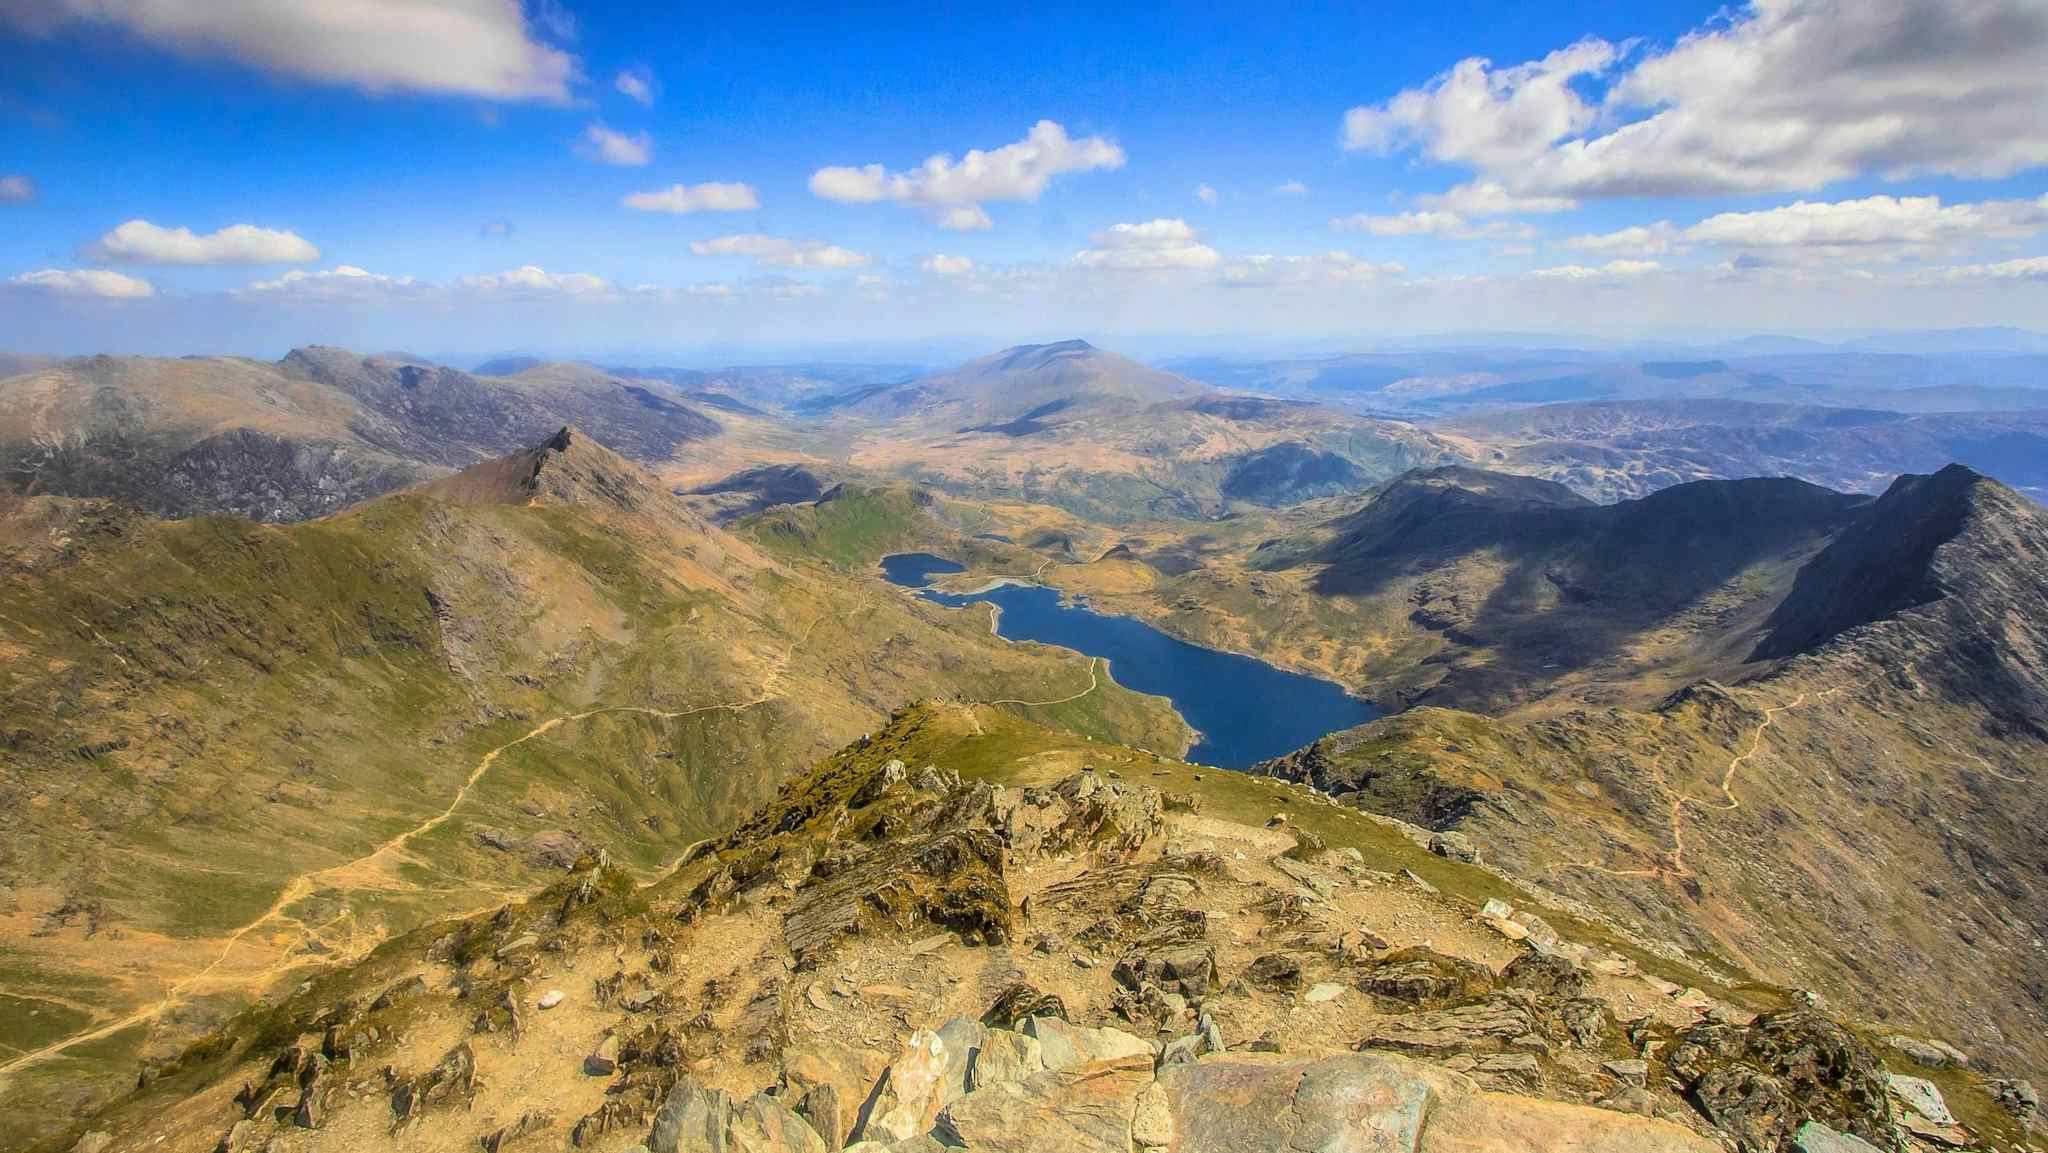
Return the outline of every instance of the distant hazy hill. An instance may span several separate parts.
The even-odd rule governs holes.
[[[475,375],[401,356],[365,356],[331,347],[298,348],[276,363],[234,358],[77,357],[0,380],[0,482],[14,492],[113,497],[171,517],[229,511],[261,520],[290,521],[328,514],[357,501],[536,441],[568,423],[586,428],[640,461],[667,461],[681,445],[718,434],[721,426],[660,382],[621,379],[582,365],[537,365],[503,377]]]
[[[1019,435],[1065,421],[1066,416],[1112,407],[1128,410],[1195,396],[1208,391],[1204,386],[1096,347],[1081,339],[1048,344],[1016,346],[969,362],[954,369],[894,385],[869,386],[820,400],[812,408],[849,410],[883,418],[913,417],[932,422],[948,421]]]
[[[1877,493],[1901,473],[1930,472],[1956,460],[2038,496],[2048,495],[2048,409],[2002,413],[1912,414],[1863,408],[1765,404],[1728,400],[1695,399],[1558,404],[1460,416],[1431,426],[1474,446],[1475,455],[1492,466],[1554,479],[1599,500],[1636,496],[1689,479],[1789,474],[1836,489]]]
[[[858,467],[903,475],[962,494],[1046,502],[1107,522],[1154,515],[1212,517],[1236,502],[1273,507],[1357,490],[1406,467],[1455,459],[1452,449],[1409,424],[1376,420],[1309,402],[1228,393],[1077,340],[1015,347],[906,382],[868,385],[814,401],[800,411],[819,419],[830,433],[855,437],[849,459]]]

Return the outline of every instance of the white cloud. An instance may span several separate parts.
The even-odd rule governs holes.
[[[694,185],[676,184],[661,190],[628,194],[620,203],[625,207],[639,211],[683,214],[706,211],[715,212],[745,211],[759,208],[758,194],[752,186],[744,183],[707,182]]]
[[[948,154],[936,154],[911,171],[891,173],[882,164],[825,167],[814,172],[808,186],[820,198],[848,203],[900,202],[923,209],[942,227],[957,229],[987,228],[990,222],[981,204],[994,201],[1035,201],[1052,178],[1064,173],[1118,168],[1126,161],[1122,149],[1101,136],[1071,139],[1059,123],[1042,119],[1019,141],[990,150],[973,149],[956,161]]]
[[[1322,284],[1370,281],[1404,272],[1403,265],[1396,262],[1375,263],[1355,258],[1347,251],[1337,250],[1321,254],[1279,256],[1267,254],[1256,254],[1233,260],[1222,266],[1220,274],[1223,283],[1234,286],[1310,286]]]
[[[497,274],[462,277],[456,282],[459,287],[479,292],[539,296],[552,295],[575,296],[594,296],[610,293],[613,287],[609,281],[588,273],[552,274],[532,264]]]
[[[684,287],[683,292],[691,296],[722,299],[732,297],[732,291],[730,286],[722,283],[708,282],[691,284]]]
[[[20,174],[0,175],[0,203],[14,203],[27,201],[35,195],[35,186],[30,177]]]
[[[8,283],[18,287],[64,297],[87,297],[113,299],[139,299],[154,296],[154,287],[146,281],[108,270],[92,269],[44,269],[16,275]]]
[[[1443,193],[1425,195],[1418,198],[1425,207],[1434,208],[1466,216],[1480,216],[1564,212],[1577,207],[1577,201],[1568,197],[1524,195],[1513,193],[1497,182],[1480,181],[1460,184]]]
[[[740,234],[691,243],[691,251],[697,255],[728,255],[749,257],[762,267],[838,269],[864,267],[873,261],[869,255],[817,241],[800,241],[759,234]]]
[[[1936,270],[1942,280],[2037,281],[2048,282],[2048,256],[2037,256],[2009,260],[1995,263],[1950,267]]]
[[[936,254],[922,261],[921,267],[926,271],[941,276],[954,277],[970,274],[975,270],[975,264],[970,258],[943,254]]]
[[[1598,112],[1573,87],[1574,80],[1601,73],[1617,59],[1616,47],[1600,40],[1585,40],[1532,62],[1500,70],[1484,59],[1468,58],[1420,89],[1406,90],[1382,105],[1354,107],[1343,116],[1343,143],[1346,148],[1388,152],[1407,146],[1417,147],[1434,160],[1490,171],[1511,168],[1537,157],[1550,142],[1585,130],[1594,124]]]
[[[1588,40],[1540,61],[1502,69],[1480,59],[1464,60],[1430,84],[1346,113],[1345,142],[1349,147],[1415,148],[1430,158],[1471,168],[1522,196],[1661,196],[1813,189],[1869,173],[1896,180],[1916,173],[1995,178],[2048,162],[2048,66],[2048,6],[2037,0],[1978,0],[1965,4],[1917,0],[1756,0],[1615,76],[1597,108],[1573,88],[1605,74],[1623,50]]]
[[[1200,242],[1196,232],[1183,219],[1162,218],[1142,223],[1120,223],[1092,237],[1096,247],[1076,253],[1072,261],[1081,267],[1118,270],[1204,269],[1215,266],[1222,259],[1216,250]]]
[[[31,6],[0,3],[0,21],[10,21],[34,34],[70,21],[115,25],[145,41],[182,52],[225,56],[264,70],[319,82],[354,86],[371,92],[410,91],[472,95],[494,99],[566,101],[577,72],[576,58],[533,37],[517,0],[345,0],[317,3],[270,0],[52,0]]]
[[[1193,192],[1193,196],[1205,205],[1213,207],[1218,203],[1219,195],[1213,187],[1204,183],[1198,185]]]
[[[102,236],[92,250],[99,258],[119,262],[200,265],[300,263],[319,259],[319,249],[293,232],[238,223],[201,236],[186,228],[163,228],[144,219],[130,220]]]
[[[1661,270],[1662,266],[1658,261],[1618,259],[1597,267],[1569,265],[1532,270],[1530,275],[1541,278],[1578,281],[1634,279]]]
[[[814,283],[802,280],[783,278],[757,281],[750,287],[755,291],[770,298],[781,299],[799,299],[819,296],[822,292],[821,287]]]
[[[337,299],[362,299],[378,297],[397,292],[410,292],[424,287],[411,277],[374,274],[355,266],[339,265],[332,269],[320,271],[289,270],[276,279],[255,281],[238,291],[239,295],[279,297]]]
[[[1858,261],[1882,261],[1935,253],[1983,240],[2032,236],[2048,224],[2048,198],[1943,205],[1937,196],[1895,198],[1881,195],[1831,203],[1802,201],[1763,211],[1721,213],[1685,229],[1684,237],[1693,242],[1777,257]]]
[[[1273,187],[1272,191],[1277,194],[1284,195],[1302,195],[1308,192],[1307,186],[1301,180],[1289,180]]]
[[[1362,231],[1374,236],[1387,237],[1427,236],[1464,240],[1510,237],[1523,238],[1533,235],[1533,230],[1522,224],[1506,221],[1490,221],[1476,225],[1454,212],[1437,210],[1420,210],[1388,215],[1357,214],[1332,219],[1329,226],[1340,231]]]
[[[1669,221],[1661,220],[1648,225],[1628,227],[1608,233],[1576,236],[1562,242],[1567,249],[1603,255],[1630,256],[1663,255],[1682,245],[1679,232]]]
[[[652,106],[655,101],[655,83],[651,71],[645,68],[636,68],[618,72],[614,82],[616,90],[644,106]]]
[[[585,130],[578,144],[579,152],[590,159],[617,166],[644,166],[651,161],[651,137],[645,132],[627,134],[613,130],[599,123],[592,122]]]

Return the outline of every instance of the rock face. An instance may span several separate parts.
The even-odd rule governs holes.
[[[1743,1153],[1774,1153],[1790,1142],[1799,1127],[1810,1120],[1878,1144],[1888,1144],[1895,1119],[1882,1064],[1854,1035],[1811,1009],[1798,1009],[1763,1015],[1746,1028],[1708,1020],[1680,1034],[1668,1060],[1669,1066],[1703,1114],[1736,1141]]]

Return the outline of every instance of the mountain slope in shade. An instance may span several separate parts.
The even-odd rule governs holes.
[[[1756,632],[1761,639],[1736,683],[1692,682],[1650,709],[1582,708],[1503,718],[1425,708],[1328,738],[1263,770],[1307,781],[1369,808],[1465,833],[1507,868],[1542,872],[1554,887],[1736,960],[1774,982],[1817,990],[1856,1013],[1954,1040],[1990,1068],[2028,1076],[2048,1062],[2048,962],[2037,944],[2048,931],[2048,845],[2038,832],[2048,821],[2048,725],[2048,517],[2014,491],[1960,467],[1901,480],[1883,497],[1860,507],[1791,578]],[[1967,996],[1929,995],[1968,973]]]

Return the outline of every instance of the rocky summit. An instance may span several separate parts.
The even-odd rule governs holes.
[[[916,706],[782,787],[775,797],[643,888],[596,850],[538,896],[403,936],[352,967],[328,971],[147,1070],[135,1092],[45,1147],[93,1150],[581,1149],[667,1153],[990,1150],[1071,1151],[1405,1150],[1414,1153],[1714,1153],[1958,1147],[2021,1133],[2030,1089],[1958,1069],[1968,1058],[1930,1040],[1942,1069],[1886,1061],[1898,1044],[1705,968],[1678,948],[1630,936],[1576,903],[1508,882],[1415,828],[1338,806],[1312,792],[1039,730],[984,705]]]

